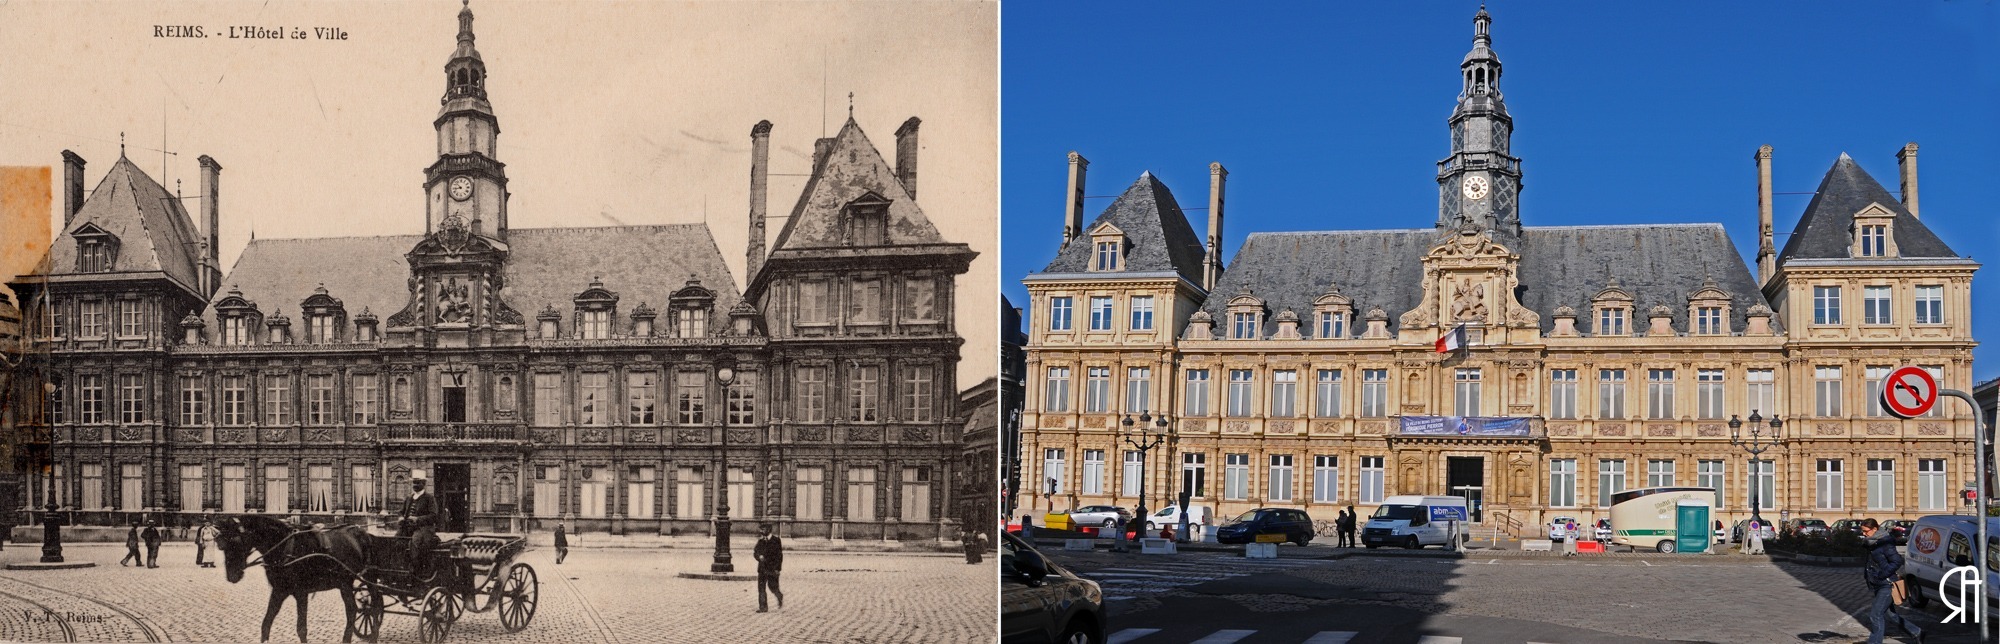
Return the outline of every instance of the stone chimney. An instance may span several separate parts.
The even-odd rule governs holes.
[[[203,296],[211,296],[219,286],[221,275],[219,260],[219,174],[223,167],[209,155],[202,155],[197,159],[201,169],[201,178],[202,204],[205,227],[205,246],[203,260],[207,267],[207,284],[202,286]]]
[[[1895,155],[1899,162],[1901,185],[1902,202],[1913,218],[1917,218],[1919,214],[1917,164],[1918,145],[1913,142],[1909,142]]]
[[[755,279],[766,257],[766,219],[767,211],[769,139],[772,125],[768,120],[760,120],[751,131],[752,149],[750,180],[749,223],[744,280],[746,286]]]
[[[61,154],[64,162],[64,224],[66,229],[80,210],[84,201],[84,169],[86,162],[82,157],[69,150],[63,150]]]
[[[1758,203],[1759,225],[1758,274],[1759,285],[1766,284],[1776,276],[1772,204],[1772,179],[1771,164],[1772,146],[1764,145],[1759,148],[1754,157],[1758,170]]]
[[[1203,290],[1212,290],[1219,279],[1222,269],[1221,257],[1226,178],[1229,172],[1218,162],[1212,162],[1209,167],[1211,175],[1208,211],[1208,228],[1203,284]]]
[[[1085,179],[1087,168],[1089,161],[1076,152],[1071,150],[1068,154],[1068,190],[1069,198],[1066,208],[1066,216],[1063,237],[1064,244],[1081,234],[1083,224]]]
[[[918,158],[918,132],[921,121],[918,117],[912,116],[902,124],[895,133],[897,150],[896,157],[896,175],[912,199],[917,198]]]

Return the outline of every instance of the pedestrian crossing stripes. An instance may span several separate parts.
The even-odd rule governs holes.
[[[1197,639],[1191,640],[1192,644],[1232,644],[1256,634],[1256,629],[1220,629],[1207,634]],[[1303,640],[1301,644],[1348,644],[1360,634],[1354,631],[1320,631]],[[1160,633],[1160,629],[1151,628],[1128,628],[1109,634],[1106,644],[1125,644]],[[1464,638],[1457,636],[1425,635],[1417,638],[1417,644],[1463,644]],[[1522,644],[1545,644],[1540,642],[1529,641]],[[1165,638],[1154,638],[1165,644]],[[1155,644],[1150,640],[1139,644]]]
[[[1085,577],[1097,582],[1108,600],[1131,599],[1216,580],[1319,565],[1318,561],[1293,559],[1254,560],[1228,556],[1208,555],[1146,562],[1079,573]]]

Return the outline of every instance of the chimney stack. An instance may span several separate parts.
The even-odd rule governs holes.
[[[1212,162],[1209,167],[1211,175],[1208,211],[1208,233],[1206,241],[1206,254],[1202,288],[1206,291],[1213,289],[1222,271],[1222,237],[1224,221],[1225,189],[1227,170],[1218,162]]]
[[[746,287],[756,276],[765,260],[769,137],[773,125],[767,120],[762,120],[754,126],[751,133],[752,145],[749,216],[749,232],[744,280]]]
[[[1758,204],[1759,226],[1758,275],[1760,286],[1768,282],[1774,277],[1776,272],[1772,206],[1772,186],[1771,157],[1773,148],[1769,145],[1762,145],[1754,156],[1758,171]]]
[[[1918,145],[1913,142],[1909,142],[1896,154],[1899,164],[1901,183],[1902,203],[1914,218],[1918,218],[1918,193],[1917,160]]]
[[[222,168],[212,157],[204,154],[197,159],[201,169],[202,193],[202,205],[205,222],[206,246],[204,259],[208,265],[209,281],[202,295],[210,297],[219,286],[221,275],[219,260],[219,174]]]
[[[896,175],[912,199],[916,199],[917,194],[918,162],[918,132],[921,121],[918,117],[912,116],[901,125],[895,134],[897,140]]]
[[[1089,162],[1077,152],[1071,151],[1068,155],[1069,170],[1068,183],[1069,200],[1066,206],[1066,221],[1063,233],[1064,245],[1081,234],[1083,226],[1085,178]]]
[[[64,219],[65,231],[82,207],[84,199],[84,169],[86,162],[82,157],[69,150],[63,150],[61,154],[64,161]]]

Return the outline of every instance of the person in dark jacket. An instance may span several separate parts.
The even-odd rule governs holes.
[[[420,579],[428,577],[429,557],[425,554],[439,542],[435,534],[439,516],[439,507],[435,496],[425,489],[427,478],[423,472],[414,472],[411,479],[413,493],[407,498],[400,517],[397,537],[410,537],[409,562],[412,570]]]
[[[162,535],[154,520],[148,519],[144,530],[141,535],[146,547],[146,568],[158,568],[157,559],[162,539]]]
[[[127,566],[129,562],[136,562],[143,567],[144,561],[139,546],[140,542],[139,531],[139,526],[135,523],[128,531],[126,542],[127,554],[125,558],[121,560],[121,567]]]
[[[554,535],[554,545],[557,554],[555,563],[560,565],[566,557],[568,550],[568,540],[564,525],[559,523]]]
[[[758,589],[759,607],[756,612],[767,612],[766,587],[777,598],[778,608],[783,609],[783,595],[779,587],[779,578],[782,566],[783,552],[782,545],[779,537],[775,535],[771,524],[765,523],[760,526],[760,537],[753,550],[753,555],[758,564]]]
[[[1864,570],[1865,580],[1874,596],[1870,611],[1871,629],[1868,644],[1882,644],[1888,624],[1892,620],[1903,630],[1921,644],[1924,640],[1922,628],[1894,611],[1893,586],[1900,576],[1904,561],[1889,534],[1879,530],[1879,524],[1874,518],[1861,520],[1860,528],[1869,552]]]
[[[1346,533],[1345,537],[1348,547],[1357,547],[1358,545],[1356,536],[1358,532],[1359,518],[1358,514],[1353,505],[1347,507],[1349,519],[1346,529]]]

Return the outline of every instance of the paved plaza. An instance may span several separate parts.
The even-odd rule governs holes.
[[[758,615],[754,582],[692,580],[675,577],[678,572],[708,570],[710,551],[621,548],[573,548],[562,566],[554,565],[554,550],[540,547],[523,556],[540,578],[540,606],[527,629],[507,634],[494,613],[466,614],[451,630],[451,641],[663,643],[720,641],[864,643],[992,642],[997,595],[991,559],[975,567],[959,557],[900,554],[787,552],[783,580],[787,601],[784,609]],[[261,569],[252,569],[240,584],[228,584],[221,568],[195,568],[192,545],[171,542],[163,548],[160,569],[120,567],[123,544],[78,544],[65,547],[70,561],[94,561],[98,566],[74,571],[0,571],[0,641],[177,642],[256,642],[268,592]],[[309,608],[309,642],[339,641],[344,623],[338,593],[314,594]],[[417,617],[388,614],[382,628],[382,641],[417,641]],[[295,616],[289,601],[273,625],[271,642],[294,641]],[[0,564],[39,559],[39,547],[13,544],[0,554]],[[736,553],[738,571],[755,570],[746,539]]]

